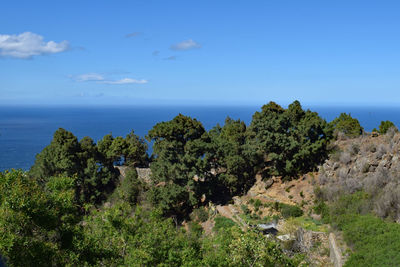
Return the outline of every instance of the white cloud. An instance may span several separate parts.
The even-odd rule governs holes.
[[[62,52],[68,49],[69,45],[68,41],[64,41],[57,43],[53,41],[45,42],[43,40],[43,36],[33,33],[29,32],[25,32],[18,35],[4,35],[0,34],[0,56],[7,56],[17,58],[21,58],[25,59],[30,58],[33,56],[58,53]]]
[[[147,80],[143,79],[139,80],[130,78],[124,78],[116,80],[113,80],[105,77],[108,75],[105,75],[97,73],[85,73],[87,74],[83,74],[74,76],[70,76],[70,78],[78,82],[94,82],[104,84],[118,85],[121,84],[144,84],[148,82]]]
[[[101,83],[108,84],[116,85],[117,84],[145,84],[149,81],[143,79],[139,80],[128,78],[122,78],[124,79],[116,80],[111,80],[101,81]]]
[[[86,81],[102,81],[106,78],[103,77],[103,75],[96,73],[86,73],[88,74],[84,74],[76,76],[73,78],[77,81],[83,82]]]
[[[201,48],[201,45],[193,40],[191,39],[189,39],[173,45],[170,48],[173,50],[181,51],[188,50],[192,49]]]

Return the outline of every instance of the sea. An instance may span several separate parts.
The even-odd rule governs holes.
[[[137,107],[127,106],[120,107],[78,106],[1,106],[0,111],[0,171],[15,169],[29,170],[34,162],[36,154],[51,142],[53,134],[59,127],[70,131],[80,139],[89,135],[93,140],[98,141],[105,135],[110,133],[114,136],[125,136],[132,130],[141,137],[145,137],[148,132],[156,123],[170,120],[180,113],[195,118],[203,123],[204,127],[208,130],[218,124],[223,125],[226,117],[228,116],[234,119],[240,119],[249,124],[254,113],[260,110],[260,106],[141,106]],[[379,125],[382,120],[389,120],[400,126],[400,107],[368,107],[332,106],[305,106],[303,107],[318,112],[326,121],[331,121],[343,112],[350,113],[354,117],[358,119],[366,131],[370,131]],[[151,146],[148,152],[151,153]]]

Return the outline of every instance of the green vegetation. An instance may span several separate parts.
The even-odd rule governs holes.
[[[382,134],[386,134],[390,128],[393,128],[397,130],[397,129],[393,122],[386,120],[388,121],[381,121],[380,125],[379,126],[379,133]]]
[[[243,121],[227,118],[223,126],[218,125],[207,132],[198,120],[180,114],[169,121],[158,123],[148,132],[147,141],[153,142],[153,156],[147,156],[147,143],[132,131],[126,137],[107,135],[96,143],[89,136],[79,140],[71,133],[63,129],[57,130],[50,144],[37,155],[35,163],[29,172],[11,171],[0,174],[0,254],[6,259],[9,266],[225,266],[296,266],[302,259],[295,255],[287,256],[278,244],[260,233],[251,231],[243,232],[232,220],[215,215],[212,203],[225,204],[232,200],[233,196],[246,194],[254,183],[256,174],[278,175],[284,178],[294,178],[314,169],[328,157],[328,145],[332,137],[332,127],[316,113],[302,108],[299,102],[295,101],[286,109],[272,102],[262,107],[261,111],[255,113],[249,128]],[[302,218],[303,212],[300,207],[276,202],[272,207],[284,217],[295,221],[300,225],[318,228],[318,222]],[[270,218],[260,219],[262,203],[259,199],[250,199],[251,209],[245,205],[241,206],[243,219],[251,224],[263,222]],[[315,208],[325,218],[344,230],[351,224],[340,218],[331,207],[321,200]],[[205,235],[200,224],[211,218],[216,222],[212,234]],[[150,167],[152,173],[148,180],[139,179],[136,167]],[[348,240],[364,251],[357,238],[348,236]],[[334,129],[339,129],[341,124],[336,121]],[[120,177],[119,168],[125,173],[124,177]]]
[[[190,216],[190,219],[193,221],[206,222],[209,217],[209,215],[207,211],[204,207],[199,207],[201,208],[194,209]]]
[[[261,112],[256,112],[253,116],[249,129],[248,136],[248,149],[251,151],[256,151],[261,169],[273,174],[291,178],[310,171],[314,169],[327,158],[327,146],[331,136],[331,131],[326,122],[316,113],[309,110],[304,111],[298,101],[295,101],[286,109],[273,102],[263,106]]]
[[[66,177],[49,178],[43,191],[37,180],[32,179],[19,170],[0,174],[0,230],[0,251],[9,266],[175,266],[246,266],[251,262],[261,266],[296,266],[295,261],[285,255],[277,244],[258,233],[241,231],[232,220],[221,217],[216,217],[216,234],[209,236],[203,236],[201,227],[195,223],[190,223],[189,232],[185,231],[183,227],[177,227],[173,219],[163,217],[158,209],[147,210],[120,199],[110,207],[98,209],[87,207],[85,215],[80,212],[78,204],[75,199],[74,179]]]
[[[357,137],[363,133],[363,131],[364,131],[359,122],[356,118],[351,117],[351,114],[341,113],[339,117],[335,119],[331,122],[330,123],[331,126],[334,130],[336,136],[339,132],[344,134],[349,137]]]
[[[235,121],[228,117],[225,121],[225,125],[223,127],[217,126],[210,130],[209,135],[211,141],[207,155],[207,160],[211,163],[211,167],[216,171],[216,176],[211,178],[212,180],[211,189],[214,194],[221,195],[232,196],[245,193],[254,183],[255,179],[256,169],[255,160],[256,160],[254,152],[246,150],[246,135],[247,131],[245,123],[239,120]]]
[[[154,186],[151,187],[149,192],[152,203],[161,208],[164,214],[175,214],[181,216],[188,215],[193,207],[199,203],[201,198],[201,181],[206,178],[204,175],[210,167],[204,159],[207,147],[208,136],[202,124],[195,119],[180,114],[170,121],[158,123],[149,131],[147,139],[154,142],[153,151],[155,158],[151,165],[152,175],[151,179]]]
[[[230,219],[225,217],[219,216],[218,215],[215,219],[215,224],[214,229],[217,231],[221,229],[228,229],[236,225],[236,223]]]
[[[278,208],[278,212],[279,210],[284,218],[295,217],[299,217],[303,215],[303,212],[301,208],[297,206],[283,203],[279,203]]]
[[[346,242],[351,245],[352,249],[351,255],[344,266],[399,266],[400,262],[400,254],[398,253],[400,246],[400,225],[393,222],[383,220],[369,213],[369,207],[370,203],[368,194],[361,192],[348,195],[342,195],[339,200],[329,206],[322,202],[318,203],[315,210],[323,215],[324,220],[334,225],[337,229],[342,231]]]

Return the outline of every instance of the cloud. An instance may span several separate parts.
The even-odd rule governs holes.
[[[91,81],[102,81],[106,79],[103,76],[103,75],[96,73],[88,73],[86,74],[79,75],[74,77],[75,80],[80,82]]]
[[[170,49],[177,51],[182,51],[194,49],[201,48],[201,46],[200,44],[196,42],[191,39],[190,39],[183,41],[179,43],[172,45],[171,45]]]
[[[99,83],[115,85],[126,84],[145,84],[149,81],[143,79],[139,80],[128,78],[122,78],[124,79],[116,80],[108,80],[102,81]]]
[[[154,56],[158,56],[160,53],[160,51],[156,50],[152,52],[153,57]]]
[[[121,84],[144,84],[148,82],[147,80],[143,79],[139,80],[130,78],[124,78],[116,80],[111,80],[113,79],[106,78],[107,74],[91,73],[85,73],[87,74],[83,74],[74,76],[70,76],[74,81],[81,82],[94,82],[104,84],[118,85]]]
[[[43,40],[43,36],[30,32],[25,32],[18,35],[10,35],[0,34],[0,56],[19,58],[26,59],[39,55],[60,53],[69,49],[69,41],[64,41],[57,43],[53,41],[45,42]]]
[[[172,61],[177,59],[177,57],[175,56],[171,56],[164,58],[164,60],[168,60]]]
[[[131,32],[133,33],[126,34],[125,37],[128,38],[136,37],[142,34],[141,32]]]

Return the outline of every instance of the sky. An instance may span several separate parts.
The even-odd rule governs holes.
[[[125,0],[105,1],[39,1],[1,0],[0,23],[0,105],[245,105],[256,105],[274,101],[284,105],[296,99],[306,104],[321,105],[388,105],[395,106],[400,103],[400,1],[340,1],[305,1],[291,0],[261,1],[223,0],[179,1]]]

